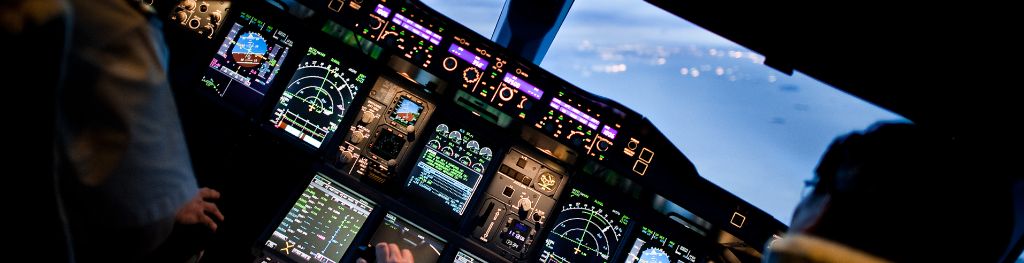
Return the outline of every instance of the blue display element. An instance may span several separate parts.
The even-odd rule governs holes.
[[[617,130],[607,125],[606,125],[602,127],[601,134],[611,139],[615,139],[615,138],[617,135]]]
[[[639,262],[656,263],[670,263],[670,260],[666,252],[658,248],[649,248],[643,252],[639,258]]]
[[[504,82],[527,94],[529,96],[535,99],[540,100],[544,92],[535,86],[520,79],[516,76],[510,73],[506,73],[503,79]]]
[[[567,115],[571,118],[576,120],[592,129],[596,129],[600,123],[600,121],[582,112],[576,108],[572,106],[565,103],[557,98],[552,98],[552,101],[550,105],[552,108]]]
[[[392,21],[396,24],[402,27],[423,38],[436,45],[438,45],[442,39],[441,36],[413,21],[400,14],[396,14]]]
[[[380,4],[378,4],[374,11],[375,13],[384,17],[388,17],[390,15],[391,11],[390,9]]]
[[[242,34],[238,39],[235,46],[230,51],[240,65],[247,67],[253,67],[258,65],[265,59],[265,55],[267,52],[267,44],[265,39],[259,34],[255,32],[247,32]]]
[[[482,59],[481,57],[470,51],[465,50],[465,49],[458,45],[453,43],[449,48],[448,52],[465,61],[470,63],[483,71],[489,65],[488,61]]]
[[[410,125],[414,125],[418,119],[423,109],[423,106],[403,96],[397,108],[390,117],[394,121],[402,125],[406,126]]]

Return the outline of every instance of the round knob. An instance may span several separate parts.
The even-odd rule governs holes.
[[[527,216],[532,209],[533,209],[532,205],[533,205],[531,201],[529,199],[525,198],[521,198],[518,202],[519,209],[518,212],[518,216],[521,218],[527,218]]]
[[[222,20],[223,16],[223,15],[220,10],[218,10],[213,12],[212,12],[209,17],[211,25],[212,24],[218,25],[221,20]]]
[[[609,142],[605,140],[599,140],[597,143],[597,150],[602,152],[607,151],[610,146],[610,142]]]
[[[405,131],[407,134],[411,134],[415,132],[415,126],[413,125],[409,125],[405,127]]]
[[[209,9],[209,5],[205,2],[199,5],[199,11],[204,13],[208,11]]]
[[[350,141],[355,144],[357,144],[361,143],[366,136],[363,132],[359,131],[355,131],[351,136]]]
[[[369,25],[371,29],[376,30],[381,28],[383,22],[379,19],[375,18],[371,18],[369,21]]]
[[[341,153],[338,158],[340,162],[345,164],[352,163],[354,160],[354,154],[350,151],[346,150],[342,150]]]
[[[474,83],[479,80],[480,76],[480,71],[473,67],[467,67],[465,71],[464,69],[463,75],[465,83]]]
[[[180,6],[184,9],[190,11],[194,10],[197,6],[197,4],[195,0],[186,0],[182,2],[181,2]]]
[[[188,18],[188,14],[186,12],[182,11],[178,11],[171,17],[172,21],[178,21],[183,22]]]
[[[395,159],[391,159],[387,161],[387,165],[392,168],[396,166],[397,162]]]
[[[360,121],[365,124],[372,122],[374,119],[373,113],[368,112],[364,111],[361,117]]]
[[[448,71],[452,71],[456,69],[457,65],[457,62],[455,58],[453,57],[448,57],[444,59],[443,64],[444,69]]]
[[[520,211],[521,210],[522,211],[528,212],[532,210],[533,210],[533,206],[532,201],[526,198],[521,198],[518,203]]]
[[[515,93],[513,89],[508,87],[502,87],[499,91],[498,96],[499,94],[499,98],[503,101],[507,101],[512,100]]]

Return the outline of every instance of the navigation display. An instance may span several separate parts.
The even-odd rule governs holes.
[[[318,148],[334,134],[359,91],[364,87],[366,76],[346,63],[312,47],[310,47],[275,107],[271,121],[277,128],[281,129],[312,146]]]
[[[561,207],[561,211],[544,243],[540,257],[540,261],[545,262],[605,262],[609,260],[623,238],[623,232],[630,222],[630,218],[613,207],[607,207],[603,201],[593,197],[579,189],[573,187],[570,194]]]

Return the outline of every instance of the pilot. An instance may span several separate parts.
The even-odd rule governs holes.
[[[202,225],[214,232],[224,218],[214,201],[220,197],[220,193],[212,189],[198,187],[167,74],[168,52],[161,32],[160,17],[152,7],[135,0],[69,0],[50,3],[67,7],[73,13],[69,24],[65,79],[56,92],[56,178],[61,210],[68,219],[63,222],[71,249],[69,257],[78,262],[119,262],[152,261],[155,256],[167,261],[163,256],[192,257],[194,251],[164,252],[175,226]],[[156,6],[166,10],[173,6],[172,1],[157,1]]]
[[[1012,226],[1011,190],[1003,175],[979,173],[985,160],[974,160],[976,155],[952,139],[934,134],[917,125],[906,123],[878,123],[863,132],[855,132],[836,139],[827,150],[816,169],[815,177],[808,182],[809,190],[795,210],[790,229],[786,237],[770,244],[764,262],[930,262],[951,261],[996,262],[1009,245]]]

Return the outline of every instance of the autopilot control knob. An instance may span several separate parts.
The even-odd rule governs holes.
[[[533,206],[532,201],[526,198],[521,198],[518,202],[518,206],[519,208],[518,213],[520,218],[527,218],[528,213],[533,210]]]
[[[182,11],[179,11],[174,13],[171,18],[172,21],[183,22],[188,19],[188,15],[186,12]]]
[[[413,125],[409,125],[405,127],[405,132],[408,134],[413,134],[415,131],[415,126]]]
[[[601,139],[603,140],[598,140],[597,145],[597,150],[603,152],[608,150],[611,145],[611,143],[606,140],[605,140]]]
[[[355,154],[350,151],[346,149],[341,149],[338,157],[338,161],[344,164],[348,164],[353,162],[355,158]]]
[[[397,160],[395,159],[389,159],[387,162],[387,166],[391,168],[394,168],[397,164]]]
[[[202,28],[201,32],[207,33],[208,37],[212,38],[213,32],[214,30],[215,32],[215,28],[213,24],[206,24],[202,26]]]
[[[379,19],[371,17],[369,21],[368,22],[369,27],[374,30],[376,30],[380,29],[383,25],[383,21],[382,21]]]
[[[366,134],[360,131],[357,131],[352,133],[350,140],[352,143],[357,144],[361,143],[367,136]]]
[[[185,0],[180,3],[179,6],[180,7],[186,10],[191,11],[195,10],[197,6],[197,4],[195,0]]]
[[[220,21],[222,20],[223,16],[222,12],[219,10],[212,12],[209,16],[210,23],[215,25],[219,25]]]
[[[361,117],[360,122],[367,124],[371,122],[375,119],[375,117],[373,113],[368,111],[364,111]]]

